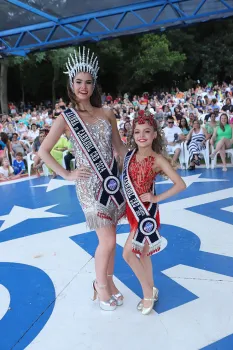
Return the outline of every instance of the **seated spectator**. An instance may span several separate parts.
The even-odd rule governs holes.
[[[131,137],[132,130],[132,126],[130,121],[126,121],[124,124],[124,132],[126,136],[127,137]]]
[[[7,158],[3,158],[2,163],[2,165],[0,167],[0,181],[7,181],[12,179],[15,178],[13,169],[10,165],[9,160]]]
[[[120,115],[118,108],[113,108],[113,112],[117,120],[118,119],[119,120],[121,118]]]
[[[1,132],[0,134],[0,138],[2,142],[5,145],[1,145],[4,147],[2,147],[4,151],[4,155],[9,158],[11,159],[11,155],[12,151],[11,143],[8,136],[5,132]]]
[[[192,129],[194,121],[198,119],[197,118],[194,114],[195,113],[189,113],[189,115],[187,119],[189,127],[191,127]]]
[[[54,146],[50,153],[51,153],[52,157],[61,165],[62,165],[63,157],[63,152],[68,149],[68,141],[66,137],[65,136],[61,136],[60,138]],[[56,174],[53,170],[52,172],[52,177],[55,178],[56,176]],[[51,169],[49,169],[50,171],[51,173]]]
[[[220,108],[220,105],[219,107],[218,101],[215,97],[214,100],[213,98],[211,102],[213,111],[218,110],[219,112]]]
[[[13,167],[15,176],[16,175],[23,175],[25,171],[25,163],[24,165],[23,157],[22,153],[18,152],[16,155],[16,160],[15,158],[12,165]]]
[[[55,103],[55,109],[54,109],[52,114],[50,110],[48,113],[48,117],[45,119],[45,123],[48,124],[50,123],[50,120],[47,118],[50,118],[50,115],[52,119],[52,116],[55,120],[63,111],[63,109],[59,106],[58,102],[56,105]],[[52,124],[51,122],[51,124],[50,127]]]
[[[48,113],[48,116],[45,120],[45,125],[48,125],[46,126],[51,127],[53,122],[53,114],[50,110]],[[60,114],[62,111],[61,109],[58,115],[60,115]],[[54,118],[55,118],[58,116],[54,114]]]
[[[180,106],[176,106],[178,107],[175,107],[174,112],[174,118],[176,122],[177,125],[179,125],[179,123],[183,116],[183,112],[182,114]]]
[[[167,127],[164,128],[164,133],[167,145],[167,152],[170,153],[174,153],[172,161],[175,163],[179,157],[181,150],[181,146],[180,142],[183,140],[182,133],[181,129],[178,127],[174,125],[174,121],[173,117],[168,117],[167,120]]]
[[[190,126],[189,128],[187,120],[186,118],[182,118],[180,122],[180,125],[179,126],[181,130],[183,135],[186,137],[188,134],[190,130]]]
[[[6,158],[6,148],[5,150],[6,146],[5,144],[0,138],[0,163],[5,156]]]
[[[26,138],[27,137],[28,129],[26,125],[25,125],[23,121],[20,120],[17,127],[17,133],[19,136],[19,137],[21,140]]]
[[[18,134],[16,133],[15,132],[12,136],[11,146],[13,155],[15,158],[17,153],[22,153],[23,157],[29,152],[28,146],[23,142],[19,140],[18,139]]]
[[[60,108],[60,109],[65,110],[66,109],[66,105],[62,98],[60,98],[58,104]]]
[[[195,169],[195,165],[200,165],[200,152],[206,147],[205,144],[207,137],[207,133],[205,129],[201,127],[199,120],[195,120],[193,124],[193,128],[190,131],[187,137],[188,144],[188,148],[190,160],[191,161],[188,170],[193,170]]]
[[[172,116],[172,113],[170,107],[167,105],[163,105],[162,108],[163,113],[164,117]]]
[[[124,127],[124,125],[127,119],[127,114],[128,113],[124,112],[121,118],[117,123],[118,125],[118,129],[123,129]]]
[[[44,118],[45,120],[47,116],[45,117],[43,117],[38,114],[37,113],[35,124],[36,122],[36,126],[39,128],[43,128],[44,124]]]
[[[223,165],[222,171],[227,171],[226,162],[225,150],[228,149],[232,148],[233,144],[233,131],[232,133],[233,125],[229,125],[227,114],[223,113],[220,118],[220,121],[219,126],[216,127],[214,131],[213,135],[211,139],[211,144],[215,146],[215,149],[210,156],[212,160],[218,152],[219,152]]]
[[[35,139],[35,138],[39,136],[39,129],[38,131],[37,126],[36,124],[32,124],[31,126],[31,130],[28,131],[27,138],[29,142],[33,142]]]
[[[212,136],[214,132],[214,129],[220,124],[218,123],[220,122],[216,121],[216,112],[215,114],[214,112],[210,114],[210,120],[205,124],[205,128],[207,132],[208,136],[207,135],[207,139],[210,139]]]
[[[189,116],[192,112],[193,114],[196,118],[197,120],[198,116],[198,110],[193,103],[190,103],[188,110],[189,114]]]
[[[120,128],[119,130],[119,134],[122,141],[126,146],[127,143],[127,137],[126,137],[124,128]]]
[[[8,135],[9,139],[12,139],[13,132],[14,133],[16,132],[16,128],[14,127],[13,122],[8,122],[6,123],[5,123],[3,131],[5,133]]]
[[[45,130],[40,130],[39,135],[37,138],[35,138],[32,148],[32,154],[33,152],[32,158],[34,162],[33,164],[33,168],[34,168],[38,176],[40,176],[40,171],[38,170],[42,167],[43,163],[43,162],[38,155],[38,153],[40,146],[42,143],[46,135],[46,134]]]
[[[75,158],[74,154],[74,150],[72,145],[71,142],[68,141],[68,153],[65,155],[64,160],[66,168],[66,170],[70,171],[71,169],[70,164],[71,160]]]
[[[196,103],[196,107],[199,113],[202,113],[204,109],[202,102],[199,98]]]
[[[233,113],[233,106],[231,102],[231,98],[227,98],[226,100],[226,104],[222,107],[222,111],[226,112],[229,111],[231,113]]]
[[[130,107],[129,110],[128,114],[131,121],[132,120],[133,120],[135,116],[135,112],[133,107]]]

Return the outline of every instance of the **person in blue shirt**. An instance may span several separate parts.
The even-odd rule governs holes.
[[[23,156],[22,153],[18,152],[16,155],[16,159],[14,160],[12,165],[14,170],[14,174],[16,175],[20,175],[24,174],[25,170],[25,165],[23,160]]]

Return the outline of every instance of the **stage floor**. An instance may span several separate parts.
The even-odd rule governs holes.
[[[155,284],[160,289],[160,298],[153,312],[148,316],[143,316],[135,309],[141,295],[141,290],[136,278],[122,258],[122,250],[129,231],[127,222],[118,226],[115,276],[116,284],[125,296],[125,304],[113,312],[100,311],[98,303],[91,301],[92,293],[91,287],[94,276],[94,260],[93,256],[97,243],[96,234],[86,228],[84,216],[77,201],[74,184],[60,179],[51,180],[47,177],[25,179],[0,185],[0,339],[0,350],[103,350],[148,349],[173,350],[229,350],[233,348],[233,168],[229,168],[226,174],[219,169],[212,170],[200,169],[193,172],[179,171],[187,184],[187,190],[175,197],[160,204],[163,242],[163,249],[152,258],[154,269]],[[159,178],[157,184],[157,193],[169,189],[170,182]]]

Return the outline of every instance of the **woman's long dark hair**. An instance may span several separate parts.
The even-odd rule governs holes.
[[[94,88],[93,93],[90,98],[90,102],[93,107],[96,107],[101,108],[102,106],[101,96],[97,84],[96,84]],[[75,94],[72,90],[70,85],[70,81],[68,80],[67,86],[67,90],[69,98],[72,104],[72,107],[75,108],[76,106],[79,107],[79,102]]]
[[[184,116],[182,119],[181,117],[180,123],[180,127],[182,127],[181,122],[183,120],[185,120],[185,123],[184,128],[188,131],[190,131],[190,127],[189,126],[186,118]]]
[[[228,115],[226,113],[222,113],[220,117],[220,124],[219,125],[223,132],[224,131],[225,133],[225,128],[221,121],[222,116],[226,116],[227,120],[227,124],[229,124]]]

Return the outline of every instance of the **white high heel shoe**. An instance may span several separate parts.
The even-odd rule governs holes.
[[[159,297],[159,290],[155,287],[153,287],[153,296],[154,302],[157,302]],[[142,311],[143,307],[143,300],[142,300],[138,303],[137,308],[137,310],[140,311]]]
[[[112,296],[115,300],[118,307],[119,306],[123,305],[123,301],[124,297],[123,297],[122,293],[118,292],[118,293],[112,295]],[[112,277],[114,275],[107,275],[108,277]]]
[[[93,288],[94,292],[93,299],[94,302],[97,298],[98,296],[99,301],[99,305],[102,310],[107,311],[113,311],[115,310],[117,306],[117,302],[116,302],[115,298],[112,297],[110,298],[106,301],[102,301],[99,299],[99,295],[96,289],[95,284],[95,283],[98,284],[98,288],[101,289],[105,289],[107,285],[100,285],[96,282],[98,281],[93,281]]]

